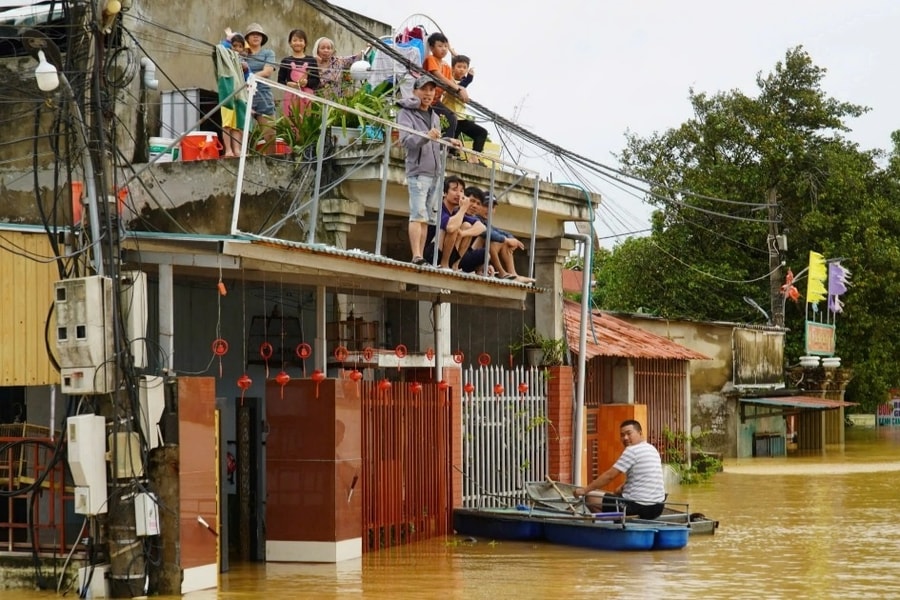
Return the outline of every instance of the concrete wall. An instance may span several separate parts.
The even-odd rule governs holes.
[[[722,453],[726,457],[737,456],[740,434],[744,429],[739,422],[736,401],[727,399],[726,392],[733,392],[734,360],[732,341],[733,331],[740,324],[668,320],[655,317],[617,313],[615,316],[643,329],[672,340],[686,347],[709,356],[711,360],[695,360],[690,362],[691,408],[692,434],[707,433],[702,443],[703,450]]]

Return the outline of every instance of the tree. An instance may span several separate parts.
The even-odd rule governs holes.
[[[789,236],[789,250],[781,256],[796,274],[805,267],[810,249],[830,257],[845,257],[843,264],[853,270],[853,285],[845,298],[847,307],[838,322],[838,354],[857,371],[853,391],[866,406],[880,400],[889,382],[900,383],[900,368],[886,362],[898,349],[887,333],[900,326],[900,309],[884,306],[893,300],[894,282],[884,278],[900,266],[900,222],[897,205],[900,170],[900,134],[888,169],[882,170],[875,161],[884,155],[876,151],[864,151],[844,137],[848,119],[862,115],[868,108],[830,98],[821,87],[827,70],[815,65],[802,47],[790,49],[769,75],[757,74],[758,93],[753,97],[736,90],[711,95],[689,91],[694,116],[677,128],[643,138],[629,132],[620,160],[628,174],[647,182],[648,200],[658,207],[650,237],[625,241],[598,264],[596,301],[604,308],[623,310],[645,309],[656,314],[714,320],[754,321],[762,315],[743,300],[745,296],[769,306],[770,216],[777,217],[777,227]],[[788,358],[801,355],[805,304],[787,305]],[[765,205],[771,196],[778,200],[775,208]]]

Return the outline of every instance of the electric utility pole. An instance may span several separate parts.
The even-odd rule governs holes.
[[[773,326],[784,327],[784,302],[781,289],[782,281],[782,255],[786,248],[786,241],[784,236],[778,234],[778,203],[777,190],[772,186],[767,193],[768,234],[767,239],[767,248],[769,256],[770,282],[770,312]]]

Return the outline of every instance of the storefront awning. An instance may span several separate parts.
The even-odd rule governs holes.
[[[739,399],[740,403],[745,404],[751,404],[768,405],[784,407],[814,409],[829,409],[856,405],[856,403],[811,396],[782,396],[780,397],[744,398]]]

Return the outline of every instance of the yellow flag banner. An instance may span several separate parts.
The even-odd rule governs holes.
[[[826,299],[827,293],[825,285],[827,278],[827,270],[824,256],[820,253],[809,251],[808,281],[806,299],[807,304],[814,304]]]

